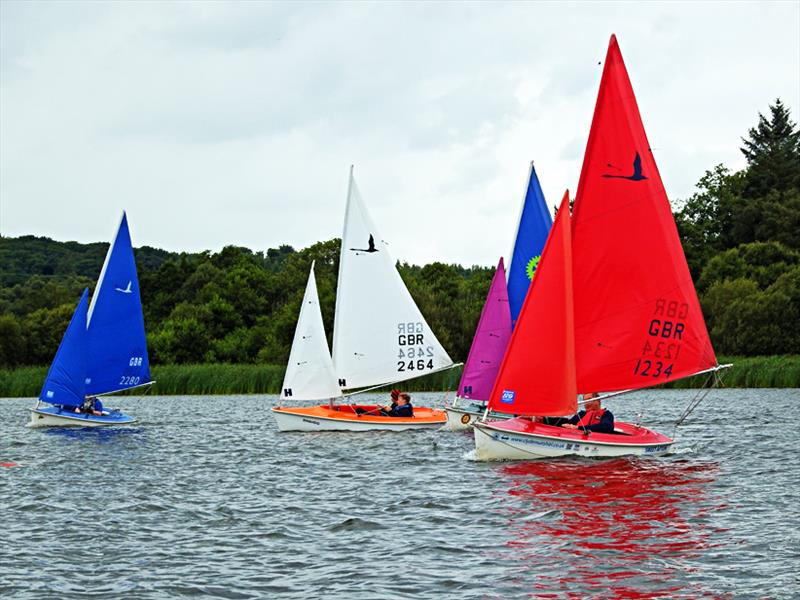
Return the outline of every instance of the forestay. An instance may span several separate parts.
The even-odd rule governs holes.
[[[136,266],[126,216],[124,212],[116,235],[109,249],[96,286],[88,313],[88,349],[89,357],[87,368],[86,393],[90,395],[104,394],[150,383],[150,374],[141,301]]]
[[[390,255],[388,244],[379,233],[366,210],[355,183],[351,168],[339,270],[334,330],[333,359],[340,387],[350,389],[382,384],[414,378],[453,365],[452,361],[429,327],[402,280]]]
[[[307,284],[301,307],[284,379],[281,396],[282,399],[315,400],[337,397],[341,394],[327,342],[319,301],[314,271],[314,262],[312,262]]]

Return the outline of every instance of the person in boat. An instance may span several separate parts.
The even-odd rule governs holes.
[[[384,412],[388,413],[395,409],[398,403],[398,399],[401,393],[399,389],[392,389],[390,393],[391,405],[379,407],[375,409],[369,410],[360,407],[355,409],[357,414],[381,414],[382,416],[386,416]]]
[[[382,416],[395,417],[413,417],[413,408],[411,404],[411,396],[406,393],[399,393],[396,403],[392,406],[386,406],[381,408],[380,413]]]
[[[75,412],[80,412],[97,416],[103,416],[103,407],[102,403],[98,398],[93,396],[85,397],[82,407],[76,408]]]
[[[561,424],[560,427],[571,429],[580,429],[586,431],[591,431],[601,433],[614,433],[614,418],[612,413],[608,410],[601,407],[601,403],[597,393],[588,393],[584,395],[584,410],[580,411],[565,423]]]

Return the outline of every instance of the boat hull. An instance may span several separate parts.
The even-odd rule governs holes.
[[[569,456],[600,458],[624,456],[659,456],[669,452],[673,443],[672,439],[646,428],[622,422],[615,422],[615,434],[590,433],[533,422],[526,418],[519,417],[503,421],[478,422],[474,425],[475,441],[474,459],[479,461],[500,460],[525,460]]]
[[[414,416],[409,418],[397,417],[387,417],[371,414],[356,414],[355,408],[377,412],[378,407],[373,405],[337,405],[332,407],[328,406],[294,407],[274,407],[272,411],[280,431],[398,431],[422,429],[437,429],[446,423],[445,411],[421,407],[414,407]]]
[[[465,431],[471,429],[476,421],[483,417],[486,407],[486,402],[466,398],[456,397],[452,405],[445,408],[447,423],[441,428],[446,431]],[[500,413],[490,412],[488,418],[499,420],[513,417],[513,415]]]
[[[30,409],[31,419],[28,426],[33,428],[46,427],[99,427],[121,425],[128,425],[136,422],[136,418],[115,410],[101,416],[84,413],[77,413],[56,406],[42,407]]]

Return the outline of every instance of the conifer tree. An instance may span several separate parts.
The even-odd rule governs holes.
[[[761,198],[774,190],[783,193],[800,187],[800,132],[796,128],[796,124],[791,120],[789,111],[779,98],[770,107],[770,119],[759,113],[759,121],[757,126],[750,129],[748,138],[742,138],[744,145],[741,150],[748,162],[747,183],[744,195],[750,199]]]

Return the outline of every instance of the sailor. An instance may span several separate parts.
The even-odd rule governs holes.
[[[580,429],[586,431],[591,431],[601,433],[614,433],[614,418],[612,413],[608,410],[602,408],[599,397],[597,393],[588,393],[584,395],[584,409],[570,419],[565,423],[561,424],[561,427],[571,429]]]
[[[103,406],[100,400],[93,396],[85,397],[82,407],[81,405],[81,412],[82,412],[96,416],[102,416],[103,412]]]
[[[380,412],[381,416],[398,417],[413,417],[413,408],[411,404],[411,396],[406,393],[399,393],[395,406],[389,407],[383,407]]]

